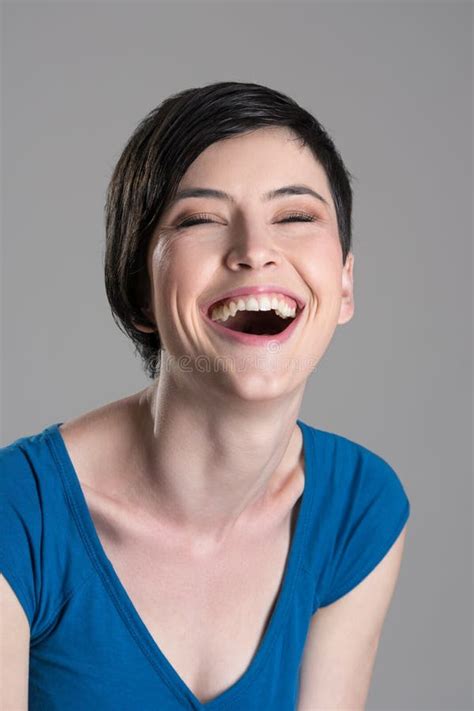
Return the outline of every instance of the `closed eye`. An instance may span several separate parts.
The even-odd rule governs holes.
[[[280,221],[282,222],[291,221],[295,221],[314,222],[318,220],[315,216],[301,213],[295,213],[293,214],[288,216],[283,220]],[[292,219],[295,218],[297,219]]]
[[[193,217],[187,218],[178,224],[178,228],[186,228],[194,225],[206,223],[210,223],[215,222],[208,219],[208,215],[197,215]],[[317,221],[317,217],[303,213],[293,213],[278,222],[290,222],[294,221],[301,222],[313,222]]]

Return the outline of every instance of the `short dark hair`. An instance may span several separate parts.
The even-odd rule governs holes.
[[[131,338],[142,360],[145,372],[152,380],[158,375],[161,356],[161,341],[154,322],[144,308],[151,292],[146,261],[149,242],[158,221],[169,201],[173,199],[181,179],[189,166],[208,146],[220,140],[267,126],[286,127],[298,135],[325,170],[335,207],[344,263],[351,248],[352,232],[352,196],[351,181],[354,177],[347,169],[331,138],[316,118],[286,95],[262,85],[242,82],[219,82],[185,90],[166,98],[141,121],[127,142],[113,171],[107,191],[105,207],[106,239],[104,265],[106,293],[115,322],[122,331]],[[156,328],[152,334],[137,329],[133,323]]]

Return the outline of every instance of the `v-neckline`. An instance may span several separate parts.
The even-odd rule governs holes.
[[[299,505],[279,593],[263,636],[256,651],[244,673],[229,687],[208,702],[201,702],[184,681],[159,647],[143,621],[107,555],[99,537],[85,498],[78,476],[59,428],[64,422],[57,422],[45,428],[53,445],[54,458],[63,480],[68,501],[86,548],[111,597],[133,637],[164,682],[171,688],[181,701],[186,701],[201,711],[214,711],[235,701],[247,688],[268,655],[286,616],[287,611],[291,603],[301,565],[302,555],[307,527],[307,521],[313,498],[315,457],[313,438],[307,424],[297,418],[297,423],[302,433],[304,460],[304,490],[295,505]]]

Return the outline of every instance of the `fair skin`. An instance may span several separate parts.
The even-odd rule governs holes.
[[[327,350],[337,326],[347,323],[354,314],[352,253],[343,264],[335,210],[325,173],[308,148],[303,148],[288,130],[265,128],[211,145],[194,161],[182,178],[179,189],[203,187],[224,191],[234,198],[232,202],[209,197],[189,198],[170,206],[162,215],[149,246],[147,264],[151,287],[149,314],[160,332],[163,350],[160,377],[146,389],[62,424],[61,431],[103,546],[146,627],[182,679],[203,703],[216,697],[242,676],[254,657],[278,595],[290,543],[290,531],[305,482],[301,432],[295,423],[308,378]],[[302,660],[298,711],[359,711],[364,708],[381,630],[397,580],[405,535],[404,530],[380,564],[348,594],[312,615]],[[202,317],[199,305],[236,287],[270,283],[288,287],[307,303],[295,333],[276,350],[243,345],[222,338]],[[0,580],[0,606],[5,621],[1,662],[10,670],[11,686],[0,689],[0,697],[6,709],[27,708],[29,627],[22,607],[5,581]],[[264,193],[289,185],[306,185],[319,194],[325,202],[309,195],[289,195],[263,202]],[[206,212],[209,222],[182,229],[177,228],[183,218]],[[284,219],[293,212],[315,216],[316,222],[289,222]],[[220,370],[196,366],[215,362],[220,357],[233,366]]]
[[[150,312],[159,331],[163,347],[161,372],[158,382],[141,393],[140,404],[150,419],[143,450],[146,454],[147,487],[141,492],[147,503],[152,499],[156,518],[207,540],[211,548],[262,508],[299,457],[301,446],[300,430],[295,426],[307,379],[329,345],[337,325],[346,323],[354,313],[351,253],[343,266],[334,205],[325,174],[308,147],[302,147],[286,129],[266,128],[211,145],[190,165],[178,189],[201,187],[219,189],[233,196],[234,202],[208,197],[186,198],[164,211],[149,247],[148,265],[151,287]],[[298,331],[275,353],[262,348],[226,342],[203,321],[198,305],[233,288],[267,283],[285,286],[302,297],[307,304]],[[299,183],[313,188],[328,204],[310,195],[283,196],[265,203],[260,197],[269,190]],[[187,356],[191,361],[204,355],[210,364],[218,357],[229,357],[237,367],[219,371],[180,366],[180,358]],[[211,222],[177,230],[183,218],[205,212]],[[286,215],[296,211],[318,217],[316,222],[283,222]],[[298,363],[299,368],[285,368],[285,363]]]

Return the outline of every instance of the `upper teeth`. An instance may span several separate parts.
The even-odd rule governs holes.
[[[268,311],[273,309],[280,317],[285,318],[294,317],[296,313],[296,306],[290,306],[284,296],[277,294],[271,294],[262,296],[243,296],[229,301],[222,305],[214,307],[211,314],[212,320],[217,320],[226,321],[229,316],[235,316],[237,311]]]

